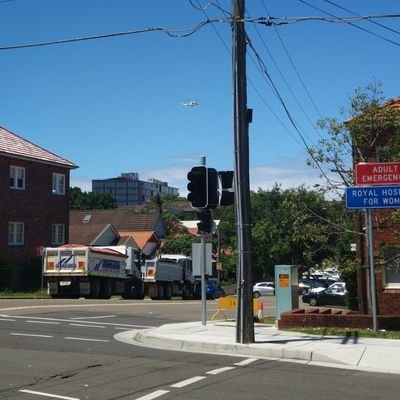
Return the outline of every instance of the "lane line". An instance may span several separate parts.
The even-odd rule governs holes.
[[[34,337],[49,338],[53,338],[54,336],[49,335],[33,334],[16,333],[10,333],[10,335],[15,336],[21,336]]]
[[[45,324],[58,325],[62,324],[60,322],[46,321],[29,320],[24,321],[27,323],[28,323]]]
[[[4,318],[0,318],[0,322],[1,321],[16,322],[16,319]]]
[[[60,399],[69,400],[80,400],[79,398],[75,398],[71,397],[57,395],[43,392],[33,391],[25,389],[23,390],[19,390],[20,392],[25,393],[31,394],[48,397]]]
[[[204,376],[196,376],[192,378],[190,378],[172,385],[169,387],[177,388],[181,388],[197,382],[207,378]]]
[[[71,323],[68,325],[73,326],[79,327],[92,328],[101,328],[105,329],[107,327],[103,326],[95,325],[90,325],[74,323]]]
[[[212,375],[216,375],[221,373],[237,368],[233,366],[226,366],[228,367],[224,367],[217,369],[206,372],[206,374]]]
[[[110,342],[110,340],[95,339],[89,338],[70,337],[64,337],[64,339],[69,340],[79,340],[84,341],[101,342]]]
[[[248,358],[250,359],[246,359],[240,362],[234,363],[234,365],[240,366],[244,366],[254,362],[258,360],[257,358]]]
[[[95,319],[110,318],[114,318],[117,316],[115,315],[107,315],[103,316],[96,316],[80,317],[76,317],[70,318],[73,320],[90,319]]]
[[[48,318],[44,317],[20,316],[14,316],[0,315],[0,317],[11,317],[17,319],[43,320],[48,321],[52,321],[69,322],[67,323],[76,322],[72,319]],[[158,326],[139,325],[123,324],[102,322],[102,325],[114,327],[114,326],[121,327],[131,328],[133,329],[142,328],[146,329],[151,328],[155,328]],[[82,321],[81,319],[80,323],[84,323],[89,325],[92,324],[98,324],[98,322],[88,321]]]
[[[167,390],[158,390],[154,392],[136,399],[137,400],[151,400],[170,392]]]

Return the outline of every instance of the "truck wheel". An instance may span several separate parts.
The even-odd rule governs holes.
[[[113,293],[112,281],[107,279],[103,282],[101,289],[100,297],[103,299],[110,299]]]
[[[184,300],[191,299],[193,294],[190,287],[188,285],[184,285],[182,292],[182,299]]]
[[[170,300],[172,296],[172,286],[170,284],[166,284],[164,288],[164,299],[166,300]]]
[[[101,287],[99,279],[96,278],[91,281],[90,288],[90,298],[99,298],[100,296]]]

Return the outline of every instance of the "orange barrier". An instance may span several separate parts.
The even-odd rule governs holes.
[[[238,301],[237,297],[222,297],[218,299],[218,309],[215,314],[211,317],[211,320],[214,320],[217,315],[221,314],[223,315],[225,320],[227,319],[226,315],[223,312],[224,309],[236,309],[238,304],[237,301]],[[253,311],[258,310],[259,306],[259,304],[263,304],[257,299],[253,299]]]

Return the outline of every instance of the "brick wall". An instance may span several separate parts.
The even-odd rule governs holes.
[[[0,259],[4,261],[13,261],[19,263],[28,262],[35,255],[37,246],[49,246],[51,242],[51,224],[65,224],[66,241],[68,241],[69,207],[69,169],[37,162],[23,160],[0,156]],[[8,246],[8,225],[9,221],[24,222],[25,226],[25,244],[20,246]],[[25,190],[15,190],[9,188],[9,177],[10,165],[18,166],[25,168]],[[64,196],[52,194],[52,173],[64,174],[66,178],[66,193]]]
[[[296,309],[281,314],[281,318],[278,322],[279,329],[295,328],[302,327],[329,327],[342,328],[363,329],[372,328],[373,325],[372,316],[360,314],[354,312],[350,312],[338,310],[334,310],[327,308],[312,308],[308,309]],[[378,329],[395,330],[400,330],[400,314],[389,316],[380,315],[377,317],[378,321]]]

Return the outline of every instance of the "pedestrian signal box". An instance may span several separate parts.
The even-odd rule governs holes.
[[[298,308],[299,304],[298,279],[298,267],[293,265],[275,265],[275,285],[276,307],[276,311],[275,315],[277,321],[278,319],[279,321],[281,313],[294,309]]]

